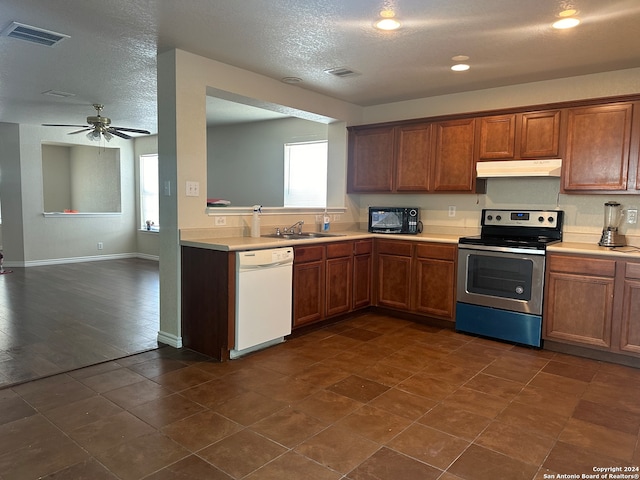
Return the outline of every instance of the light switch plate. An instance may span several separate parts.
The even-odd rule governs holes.
[[[195,197],[199,196],[199,182],[195,181],[187,181],[186,184],[186,196],[191,196]]]

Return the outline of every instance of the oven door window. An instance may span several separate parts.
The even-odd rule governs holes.
[[[466,290],[470,293],[527,301],[531,300],[532,293],[533,263],[530,259],[476,255],[471,254],[468,258],[468,266]]]

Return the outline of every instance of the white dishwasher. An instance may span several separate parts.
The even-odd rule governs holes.
[[[284,341],[284,336],[291,333],[292,284],[294,251],[292,247],[272,249],[236,252],[236,293],[235,344],[229,355],[233,359],[253,351]]]

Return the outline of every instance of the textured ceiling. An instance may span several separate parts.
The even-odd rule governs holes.
[[[177,48],[279,79],[289,76],[302,78],[301,87],[362,106],[500,86],[640,66],[640,0],[577,0],[572,3],[583,23],[574,30],[558,31],[549,27],[567,1],[541,0],[273,0],[191,0],[184,2],[169,0],[1,0],[0,30],[15,21],[67,34],[71,37],[52,49],[0,36],[0,121],[20,123],[84,123],[84,118],[92,113],[91,103],[104,103],[104,114],[112,118],[113,124],[156,131],[156,53]],[[404,26],[396,32],[380,32],[371,27],[384,4],[393,6]],[[471,70],[461,73],[450,72],[452,55],[469,55]],[[336,79],[323,70],[346,66],[358,72],[357,76]],[[47,89],[73,93],[73,97],[62,99],[41,95]]]

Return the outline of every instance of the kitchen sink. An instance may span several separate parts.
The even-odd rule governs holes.
[[[296,240],[317,238],[338,237],[347,235],[345,234],[340,234],[321,232],[304,232],[300,233],[290,233],[270,234],[262,235],[262,237]]]

